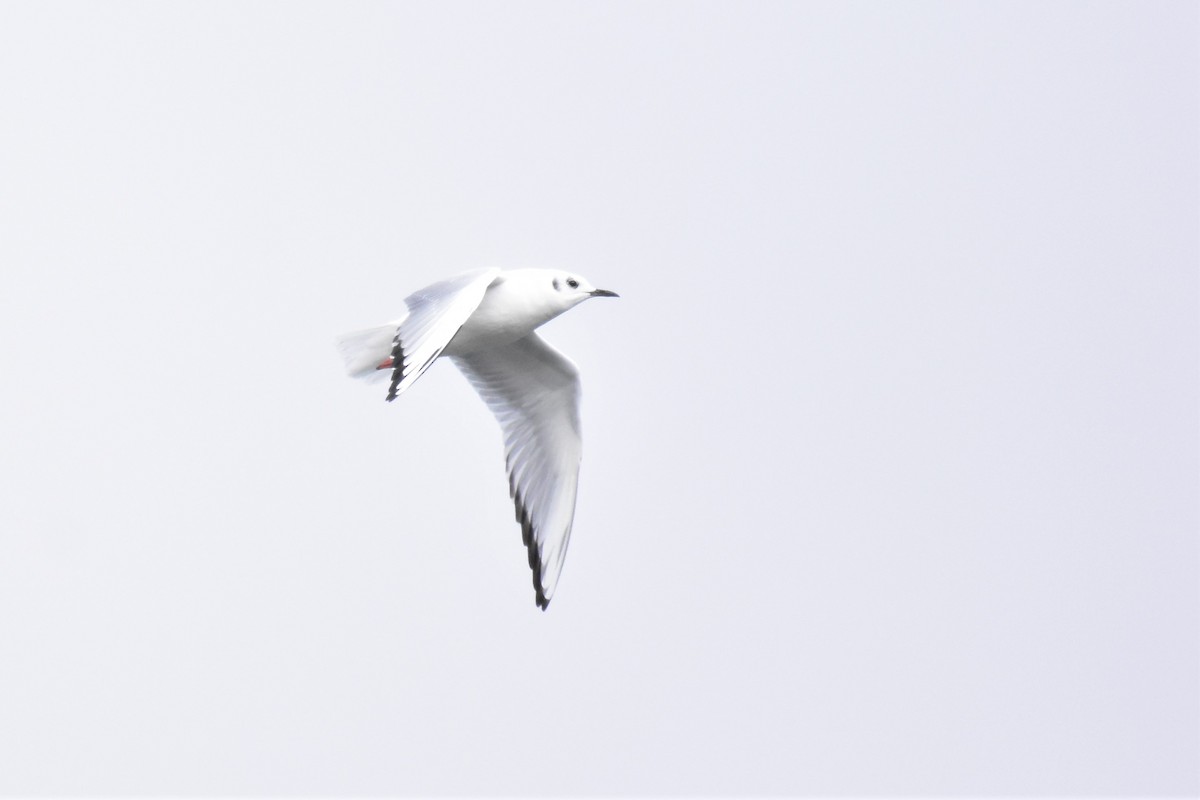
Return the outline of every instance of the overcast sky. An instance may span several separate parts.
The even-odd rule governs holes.
[[[1196,3],[8,3],[0,5],[0,498],[0,794],[314,794],[1193,794],[1200,791],[1200,601],[1197,545],[1200,430],[1198,16]],[[584,464],[572,547],[550,610],[539,612],[506,485],[499,428],[454,367],[439,363],[397,403],[343,375],[333,337],[396,317],[410,291],[460,271],[490,266],[566,267],[623,297],[585,304],[542,329],[583,371]]]

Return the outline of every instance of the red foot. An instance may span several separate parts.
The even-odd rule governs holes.
[[[376,370],[380,370],[389,369],[393,368],[394,364],[394,358],[390,357],[377,365]]]

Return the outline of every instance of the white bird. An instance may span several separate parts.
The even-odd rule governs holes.
[[[440,355],[450,356],[497,418],[504,436],[509,485],[532,571],[536,604],[545,611],[558,583],[572,528],[581,456],[579,410],[580,382],[576,365],[538,336],[535,329],[591,297],[618,297],[615,292],[594,288],[580,276],[549,269],[484,270],[465,273],[419,290],[405,299],[407,314],[391,323],[342,336],[336,341],[350,375],[357,378],[390,377],[388,402],[407,390]]]

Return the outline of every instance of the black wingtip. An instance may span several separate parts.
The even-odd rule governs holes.
[[[405,355],[399,329],[393,339],[394,346],[391,355],[394,366],[388,394],[386,398],[388,402],[395,400],[398,395],[398,388],[404,376],[405,364]]]
[[[535,604],[543,611],[547,610],[550,600],[545,595],[540,580],[539,569],[535,568],[534,571],[533,583],[535,590]]]
[[[514,490],[513,497],[515,502],[517,521],[521,524],[523,542],[527,548],[528,563],[532,571],[532,582],[535,589],[535,603],[543,612],[548,608],[549,598],[545,595],[541,580],[541,573],[540,552],[534,533],[531,519],[519,495]]]

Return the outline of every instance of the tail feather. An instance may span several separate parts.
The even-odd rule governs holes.
[[[391,369],[379,366],[391,359],[393,347],[393,339],[402,319],[384,325],[344,334],[335,340],[336,346],[343,359],[349,377],[364,379],[391,377]]]

